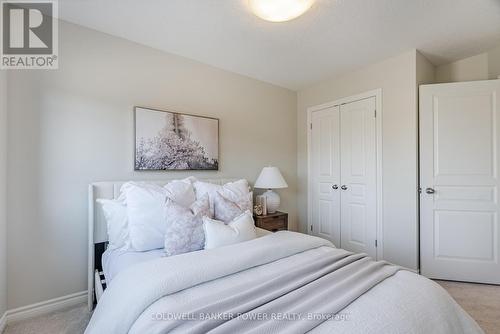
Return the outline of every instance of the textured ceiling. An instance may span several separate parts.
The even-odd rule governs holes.
[[[500,44],[500,0],[318,0],[309,12],[295,20],[283,23],[272,23],[261,20],[249,12],[246,0],[61,0],[59,4],[62,19],[221,68],[295,90],[303,88],[329,77],[366,65],[414,48],[418,49],[436,65],[478,54]]]

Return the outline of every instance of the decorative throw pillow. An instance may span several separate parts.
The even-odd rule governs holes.
[[[164,208],[167,191],[165,188],[155,184],[146,183],[129,182],[123,185],[122,190],[125,194],[126,198],[129,232],[131,244],[132,248],[137,251],[145,251],[162,248],[164,243],[165,229],[166,231],[164,212]]]
[[[247,180],[242,179],[237,181],[227,183],[223,186],[211,183],[199,181],[195,181],[193,184],[197,198],[201,198],[205,194],[209,195],[211,213],[211,217],[214,217],[214,195],[218,192],[228,199],[236,203],[244,210],[248,210],[252,211],[253,205],[253,194],[250,192]]]
[[[205,249],[211,249],[251,240],[257,238],[254,221],[250,211],[246,211],[246,212],[237,217],[227,225],[223,222],[205,217],[203,219],[203,227],[205,234]]]
[[[238,204],[226,198],[218,192],[216,192],[213,198],[214,208],[214,218],[227,224],[231,222],[235,218],[239,216],[246,211],[241,208]]]
[[[107,225],[108,240],[109,242],[108,249],[126,249],[130,248],[130,242],[128,226],[127,208],[122,200],[116,200],[98,199],[97,201],[102,207],[103,212]]]
[[[249,192],[246,196],[240,198],[238,202],[240,207],[244,210],[246,211],[247,210],[251,212],[253,212],[253,192]]]
[[[203,216],[209,215],[209,199],[207,194],[187,208],[180,205],[169,199],[167,199],[165,210],[166,224],[167,228],[164,241],[165,253],[170,256],[195,251],[203,249],[205,241],[203,226]]]
[[[170,182],[164,187],[166,191],[166,196],[174,201],[179,204],[185,207],[188,207],[193,204],[196,200],[195,191],[194,193],[194,188],[189,178],[184,180],[175,180]]]

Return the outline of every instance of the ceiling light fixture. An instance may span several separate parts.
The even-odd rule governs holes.
[[[248,0],[251,9],[255,15],[265,20],[273,22],[285,22],[296,18],[300,16],[310,9],[315,0]]]

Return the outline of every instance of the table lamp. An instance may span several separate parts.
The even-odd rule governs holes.
[[[271,189],[278,189],[287,188],[288,186],[282,175],[277,167],[273,167],[264,167],[261,172],[254,186],[255,188],[264,189],[269,189],[263,194],[266,198],[266,202],[267,208],[268,213],[275,213],[280,205],[280,196],[275,192]]]

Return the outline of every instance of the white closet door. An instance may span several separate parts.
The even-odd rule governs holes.
[[[500,80],[422,86],[420,90],[420,150],[421,178],[420,183],[422,188],[420,233],[421,243],[421,271],[426,277],[453,280],[500,284],[500,250],[499,246],[500,230],[498,224],[499,206],[498,199],[500,151],[499,121]]]
[[[341,248],[358,253],[364,252],[376,259],[376,234],[377,230],[376,187],[376,97],[366,99],[342,105],[340,109],[341,131],[341,173],[342,177],[341,184]]]
[[[339,107],[337,106],[312,113],[312,130],[311,135],[312,163],[311,169],[312,183],[312,220],[313,234],[331,241],[338,247],[340,247],[340,192],[339,188],[340,178],[339,112]]]

